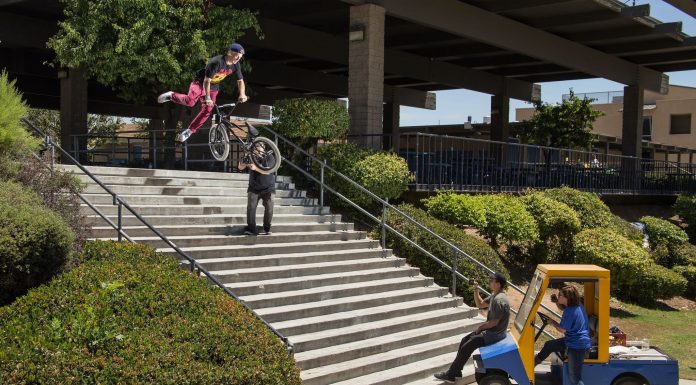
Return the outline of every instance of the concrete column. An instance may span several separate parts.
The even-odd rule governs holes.
[[[350,133],[355,135],[382,134],[384,59],[384,37],[385,11],[382,7],[372,4],[365,4],[351,7],[350,12],[349,59],[349,111],[351,118],[351,124]],[[372,141],[375,147],[378,142],[367,139],[359,143],[363,145],[370,145]]]
[[[61,137],[61,146],[72,154],[76,145],[81,150],[86,150],[86,139],[82,138],[75,143],[72,135],[87,134],[88,130],[87,123],[87,81],[83,69],[71,69],[59,72],[60,84],[60,109]],[[81,154],[76,158],[82,162],[86,159],[86,154]]]
[[[632,85],[634,86],[625,86],[624,91],[623,126],[622,133],[622,153],[626,156],[640,157],[642,148],[642,120],[644,96],[644,87]]]
[[[399,152],[400,136],[400,105],[398,103],[384,103],[384,116],[383,125],[385,134],[392,134],[388,137],[384,137],[382,146],[384,150],[391,150],[395,152]]]
[[[510,99],[507,93],[505,85],[501,93],[491,96],[491,140],[496,141],[506,142],[510,136],[509,121],[509,105]]]

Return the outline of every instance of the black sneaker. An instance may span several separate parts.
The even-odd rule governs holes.
[[[247,229],[248,230],[245,230],[243,234],[245,235],[252,236],[257,236],[257,233],[251,231]]]
[[[443,371],[444,372],[437,373],[433,376],[437,379],[450,383],[454,383],[456,380],[455,376],[448,373],[449,372]]]
[[[270,235],[273,233],[269,230],[264,230],[263,236],[264,235]]]

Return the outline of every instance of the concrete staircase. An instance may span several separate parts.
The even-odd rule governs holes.
[[[387,250],[382,250],[378,241],[371,239],[325,207],[321,208],[302,191],[295,190],[290,178],[278,176],[272,235],[252,237],[241,235],[245,225],[247,174],[240,174],[98,167],[89,167],[93,173],[177,245],[199,261],[276,328],[293,342],[304,385],[346,384],[440,384],[432,378],[432,374],[447,367],[453,359],[461,337],[478,326],[483,320],[475,309],[462,304],[462,299],[449,295],[447,289],[434,284],[432,278],[426,277]],[[84,196],[116,223],[117,210],[110,195],[73,167],[65,166],[87,183]],[[125,232],[137,242],[151,245],[163,252],[173,253],[163,242],[124,209],[123,225]],[[114,239],[115,231],[85,205],[83,209],[93,223],[93,238]],[[462,385],[473,381],[473,369],[468,365]],[[259,204],[257,223],[262,223],[263,207]]]

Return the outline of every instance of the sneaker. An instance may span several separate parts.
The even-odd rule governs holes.
[[[456,380],[455,376],[452,375],[445,371],[442,372],[438,373],[437,372],[434,376],[436,379],[444,381],[450,383],[454,383]]]
[[[173,93],[174,92],[170,91],[162,94],[157,98],[158,103],[163,103],[171,101]]]
[[[269,230],[265,230],[263,234],[264,235],[270,235],[273,233]]]
[[[250,236],[255,236],[258,234],[256,233],[251,231],[247,229],[248,230],[245,230],[243,234]]]
[[[179,142],[185,142],[193,133],[194,132],[189,129],[186,129],[177,135],[176,140]]]

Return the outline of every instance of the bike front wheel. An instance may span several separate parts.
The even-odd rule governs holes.
[[[214,158],[218,161],[223,161],[227,159],[230,150],[229,137],[226,127],[222,124],[216,124],[211,127],[209,134],[209,146],[212,154]]]
[[[279,150],[275,142],[265,137],[258,136],[252,142],[250,156],[259,173],[266,174],[270,174],[276,172],[280,166],[282,158]]]

